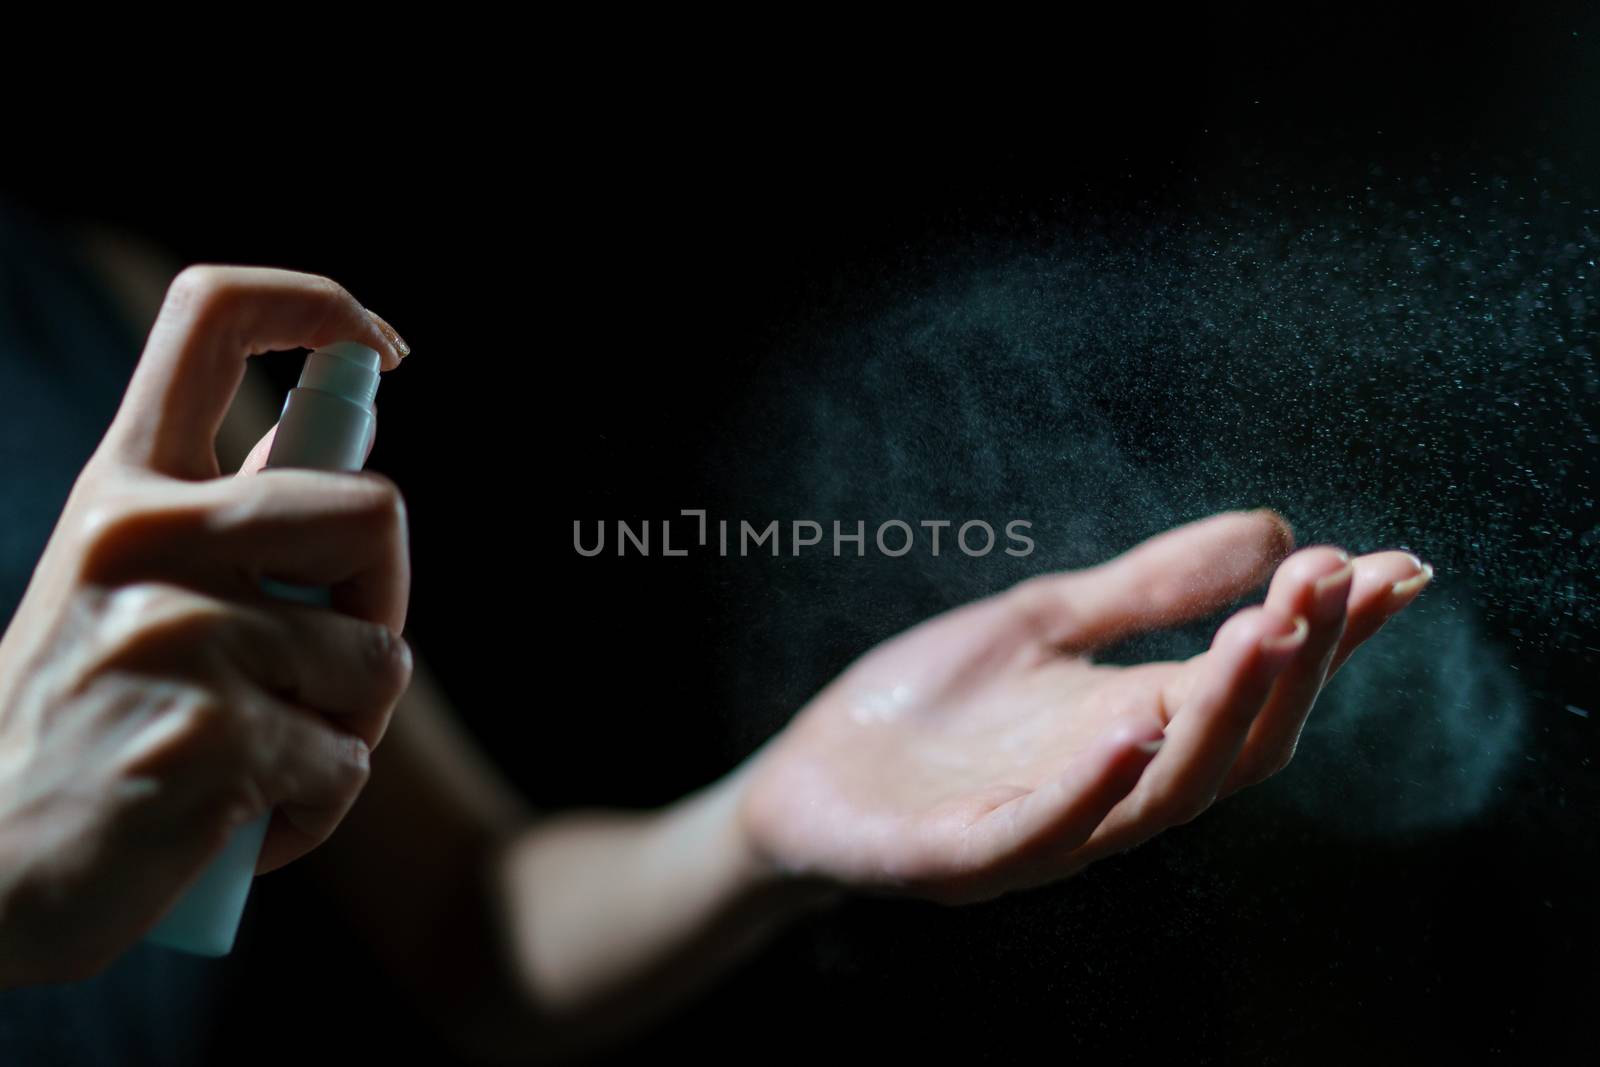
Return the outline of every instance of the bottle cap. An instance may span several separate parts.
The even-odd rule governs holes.
[[[314,350],[306,359],[299,382],[299,387],[316,389],[333,394],[365,408],[372,406],[380,379],[381,357],[377,351],[355,342],[339,342]]]

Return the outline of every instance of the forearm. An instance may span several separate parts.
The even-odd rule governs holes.
[[[830,888],[780,875],[752,854],[738,826],[737,809],[742,775],[735,774],[664,809],[649,813],[583,812],[549,818],[528,828],[503,847],[494,868],[511,968],[542,1024],[542,1045],[583,1046],[649,1020],[697,991],[795,917],[834,898]]]
[[[414,1005],[465,1053],[485,1062],[516,1062],[583,1051],[627,1033],[689,997],[796,915],[833,898],[830,890],[779,875],[758,861],[744,843],[736,818],[746,767],[675,804],[652,812],[584,812],[538,817],[522,804],[452,722],[426,668],[419,662],[412,687],[382,746],[374,752],[372,779],[331,845],[308,858],[382,962],[410,990]]]

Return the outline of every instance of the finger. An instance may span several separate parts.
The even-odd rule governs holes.
[[[279,867],[324,840],[345,814],[365,784],[370,768],[370,751],[362,739],[332,727],[315,714],[283,702],[271,694],[247,684],[236,685],[228,697],[219,697],[214,689],[167,683],[150,689],[164,713],[144,717],[142,726],[128,743],[125,757],[132,772],[171,784],[159,809],[173,814],[163,824],[190,827],[192,842],[180,849],[192,861],[196,849],[214,854],[237,828],[276,806],[282,806],[282,818],[275,816],[257,868],[259,872]]]
[[[331,605],[339,612],[386,625],[397,634],[403,630],[411,578],[404,502],[393,483],[377,474],[271,469],[247,478],[221,479],[190,485],[170,481],[161,497],[102,537],[92,559],[96,578],[107,587],[150,580],[175,583],[229,600],[274,602],[260,587],[263,577],[294,585],[330,587]]]
[[[226,632],[235,664],[253,683],[287,703],[332,717],[339,728],[362,738],[371,750],[381,743],[394,708],[409,683],[413,662],[408,644],[386,626],[314,608],[285,605],[266,609],[234,609]]]
[[[1293,534],[1285,521],[1269,508],[1254,511],[1223,513],[1167,531],[1105,563],[1084,570],[1033,578],[1015,588],[1025,611],[1035,620],[1043,639],[1051,645],[1078,651],[1104,646],[1141,631],[1175,625],[1203,617],[1235,601],[1263,583],[1293,545]]]
[[[267,460],[276,436],[277,426],[276,422],[254,446],[241,465],[238,474],[242,475],[253,474],[265,468]]]
[[[1265,604],[1285,616],[1306,618],[1310,627],[1306,641],[1276,681],[1260,716],[1254,723],[1224,789],[1224,794],[1260,781],[1282,769],[1292,757],[1306,721],[1326,679],[1329,663],[1345,629],[1347,605],[1356,569],[1347,552],[1332,546],[1317,546],[1297,552],[1276,571]]]
[[[187,268],[172,283],[105,444],[126,461],[186,479],[217,476],[214,443],[217,431],[240,383],[246,358],[260,352],[326,345],[340,340],[366,344],[384,355],[386,367],[394,367],[402,356],[395,339],[340,285],[322,276],[273,269],[206,265]]]
[[[1432,565],[1407,552],[1389,551],[1357,557],[1356,573],[1347,610],[1346,628],[1328,670],[1328,677],[1332,677],[1362,644],[1373,637],[1387,622],[1416,599],[1431,581],[1434,573]]]
[[[1291,619],[1264,605],[1248,608],[1229,618],[1219,629],[1207,651],[1188,662],[1189,683],[1179,686],[1187,694],[1166,728],[1164,746],[1128,800],[1130,820],[1140,840],[1169,826],[1189,821],[1213,803],[1274,683],[1309,637],[1309,623],[1303,618]]]
[[[1157,715],[1147,714],[1123,716],[1090,748],[1079,755],[1065,771],[1036,788],[998,806],[971,827],[968,840],[975,842],[965,861],[972,871],[985,872],[1004,889],[1024,888],[1059,878],[1072,850],[1085,843],[1109,812],[1134,789],[1163,744],[1163,724]]]
[[[384,626],[321,609],[274,603],[270,607],[252,608],[171,584],[139,583],[121,587],[103,601],[101,638],[96,643],[94,667],[101,672],[134,672],[153,677],[194,679],[213,686],[231,686],[242,680],[284,702],[323,714],[374,748],[381,742],[394,707],[409,684],[413,659],[407,642]]]
[[[409,593],[410,565],[404,502],[393,483],[377,474],[271,469],[246,478],[227,478],[191,485],[173,484],[159,506],[144,509],[136,522],[122,523],[113,542],[96,551],[96,575],[108,585],[154,579],[184,585],[227,600],[274,602],[260,587],[263,577],[294,585],[330,587],[331,606],[343,613],[402,632]]]
[[[369,309],[369,313],[381,331],[389,341],[397,356],[402,359],[410,355],[411,351],[410,347],[387,321]]]
[[[261,875],[296,859],[327,839],[341,822],[366,784],[370,771],[370,751],[362,739],[326,724],[313,714],[281,702],[273,702],[274,729],[265,732],[257,771],[265,804],[275,808],[255,871]]]

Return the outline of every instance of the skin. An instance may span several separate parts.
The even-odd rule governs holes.
[[[1035,579],[934,618],[868,652],[805,706],[790,724],[726,778],[666,810],[651,814],[579,813],[537,822],[494,848],[524,1010],[521,1029],[544,1031],[527,1048],[605,1040],[622,1024],[650,1017],[681,997],[788,920],[849,893],[907,896],[956,905],[1056,881],[1202,813],[1217,799],[1278,772],[1289,762],[1319,689],[1353,652],[1422,591],[1432,570],[1407,552],[1383,551],[1352,558],[1334,546],[1313,546],[1291,554],[1288,525],[1271,511],[1222,514],[1167,532],[1096,568]],[[1210,614],[1271,579],[1265,603],[1240,610],[1221,624],[1208,651],[1187,660],[1120,667],[1094,663],[1091,651],[1130,634]]]
[[[258,869],[268,872],[324,841],[357,798],[411,669],[410,652],[401,637],[410,577],[403,510],[396,488],[379,478],[280,470],[251,479],[220,479],[213,441],[251,353],[345,339],[371,343],[396,364],[400,354],[377,321],[328,279],[277,271],[206,267],[184,271],[170,289],[119,413],[79,478],[0,647],[0,984],[70,979],[95,973],[153,925],[237,826],[276,806]],[[331,587],[337,612],[276,604],[258,591],[263,576]]]
[[[871,651],[819,694],[756,762],[741,813],[753,850],[780,872],[823,878],[849,887],[962,903],[1056,880],[1201,814],[1220,796],[1266,777],[1287,765],[1317,694],[1334,667],[1421,588],[1393,586],[1422,573],[1408,553],[1378,553],[1353,560],[1335,546],[1313,546],[1281,560],[1291,534],[1274,512],[1220,514],[1166,533],[1097,568],[1039,578],[930,620]],[[1239,611],[1222,624],[1207,651],[1187,660],[1122,667],[1094,663],[1092,651],[1138,631],[1205,617],[1272,577],[1266,603]]]
[[[249,394],[229,418],[245,478],[221,479],[211,442],[249,351],[361,339],[398,361],[404,342],[325,279],[258,271],[213,314],[182,330],[164,307],[122,413],[80,483],[0,654],[1,870],[25,872],[0,884],[0,942],[11,982],[48,980],[53,965],[36,946],[80,943],[68,973],[91,972],[148,928],[238,818],[280,804],[263,871],[305,852],[343,820],[339,836],[307,857],[308,869],[415,1003],[467,1052],[488,1061],[589,1051],[668,1011],[797,916],[853,893],[892,894],[958,904],[1058,880],[1204,811],[1218,798],[1283,769],[1326,678],[1425,587],[1432,570],[1402,551],[1350,557],[1332,545],[1293,551],[1289,526],[1271,511],[1229,512],[1175,529],[1089,570],[1043,576],[933,618],[868,652],[799,711],[790,725],[722,779],[658,811],[533,813],[461,729],[425,666],[400,653],[407,575],[399,495],[374,477],[262,471],[271,406]],[[1188,660],[1116,667],[1094,662],[1094,651],[1131,634],[1210,615],[1271,580],[1265,602],[1231,615],[1206,651]],[[189,719],[165,705],[162,686],[202,687],[212,722],[238,723],[233,763],[187,741]],[[333,611],[263,602],[252,578],[262,573],[335,587]],[[170,611],[218,622],[173,628],[144,600],[106,611],[104,593],[158,578]],[[133,760],[128,742],[150,715],[169,717],[164,761]],[[123,635],[112,647],[163,649],[130,667],[94,668],[105,630]],[[118,783],[153,778],[173,801],[143,809],[119,798]],[[282,308],[284,291],[322,294],[288,326],[256,305]],[[205,335],[204,356],[176,362],[155,340]],[[134,870],[152,888],[133,905],[107,897]],[[358,667],[378,644],[397,654],[369,685]],[[264,704],[262,678],[305,678],[300,690]],[[350,693],[313,693],[314,678],[344,673]],[[276,642],[225,638],[248,620]],[[85,705],[94,683],[132,696]],[[370,769],[327,756],[371,750]],[[267,735],[274,759],[245,759]],[[170,852],[141,844],[160,826]],[[140,832],[128,831],[122,810],[142,811]],[[389,721],[397,678],[412,680]],[[265,665],[243,650],[276,649]],[[74,721],[95,744],[72,743]]]

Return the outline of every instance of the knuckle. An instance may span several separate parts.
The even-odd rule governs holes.
[[[356,793],[363,789],[370,777],[370,748],[361,737],[349,736],[344,741],[346,774]]]
[[[160,542],[167,525],[162,510],[127,494],[110,494],[99,498],[81,509],[74,518],[70,534],[76,549],[80,575],[91,580],[111,579],[120,573],[129,560]]]
[[[1049,616],[1046,589],[1039,576],[1021,580],[1009,589],[1005,595],[1012,608],[1023,621],[1028,631],[1042,640],[1047,638]]]
[[[1003,593],[1011,611],[1020,619],[1025,631],[1032,639],[1051,647],[1072,645],[1080,639],[1082,622],[1078,612],[1064,592],[1058,575],[1038,575],[1019,582]]]
[[[310,273],[305,276],[308,285],[319,291],[330,300],[340,302],[354,302],[354,298],[343,285],[330,277],[320,274]]]
[[[130,548],[137,540],[142,527],[136,512],[118,502],[98,501],[78,514],[72,535],[78,548],[79,570],[86,577],[95,579],[114,574]]]
[[[129,749],[120,772],[129,777],[188,777],[203,766],[205,778],[220,792],[239,788],[248,778],[250,750],[242,717],[230,701],[210,686],[173,683],[163,687],[154,733],[145,735],[158,739]]]
[[[340,284],[331,278],[318,274],[303,274],[298,276],[298,283],[304,287],[303,291],[311,295],[314,303],[318,306],[314,334],[320,335],[328,333],[333,324],[343,319],[352,308],[360,308],[359,302]]]
[[[137,780],[142,784],[130,791],[122,814],[128,818],[147,800],[171,787],[200,790],[208,801],[206,810],[225,814],[260,800],[253,779],[253,752],[246,719],[235,702],[214,687],[194,683],[163,681],[146,688],[153,698],[147,723],[117,757],[116,773],[125,783]]]
[[[253,477],[232,480],[216,498],[207,502],[200,514],[200,523],[205,534],[212,535],[227,535],[253,529],[270,523],[293,491],[272,477]]]
[[[110,540],[115,540],[119,531],[139,514],[138,510],[122,500],[114,498],[103,498],[84,508],[77,517],[76,535],[80,544],[92,548]]]
[[[409,681],[413,663],[409,645],[404,639],[382,624],[366,624],[365,650],[369,666],[377,676],[390,682],[393,690],[397,692],[403,689]]]
[[[343,804],[351,803],[365,788],[370,778],[370,748],[361,737],[341,733],[338,737],[334,754],[329,763],[330,783]]]
[[[376,472],[364,472],[358,476],[366,486],[361,513],[383,531],[398,531],[406,529],[407,511],[403,496],[397,484],[387,477]]]
[[[210,264],[195,264],[184,268],[169,285],[161,311],[162,317],[201,315],[223,300],[234,285],[228,268]]]
[[[158,648],[185,646],[197,649],[205,647],[228,625],[232,610],[227,604],[175,585],[152,581],[134,583],[116,588],[108,595],[102,621],[102,637],[108,660],[115,662]]]
[[[194,688],[186,691],[176,700],[171,713],[176,721],[175,732],[191,744],[215,752],[225,752],[241,746],[243,731],[241,718],[234,713],[229,703],[209,689]]]

